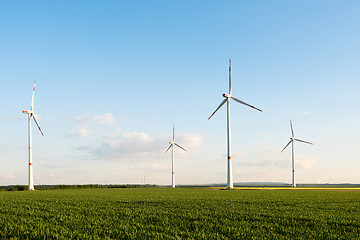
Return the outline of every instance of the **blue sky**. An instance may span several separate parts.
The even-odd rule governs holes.
[[[360,183],[360,163],[357,151],[358,139],[360,135],[359,120],[360,61],[359,1],[120,1],[31,1],[2,1],[0,5],[0,77],[2,89],[1,99],[0,130],[0,185],[27,184],[27,119],[21,111],[30,107],[32,85],[36,78],[35,110],[45,136],[40,136],[33,123],[33,151],[35,184],[141,183],[145,174],[147,183],[171,184],[171,155],[165,153],[174,123],[177,142],[189,152],[175,151],[176,177],[178,184],[226,183],[226,109],[222,108],[211,120],[206,120],[223,99],[222,94],[228,90],[228,58],[232,59],[232,84],[234,96],[263,110],[263,114],[234,102],[231,103],[233,166],[234,181],[249,182],[291,182],[290,149],[280,153],[290,138],[289,119],[293,122],[296,137],[313,142],[315,145],[295,144],[297,183]]]

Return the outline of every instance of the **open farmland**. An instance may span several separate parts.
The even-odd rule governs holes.
[[[298,239],[360,239],[360,191],[334,191],[330,188],[326,191],[312,190],[242,190],[226,191],[210,188],[135,188],[133,189],[100,189],[58,190],[15,192],[0,192],[0,239],[13,238],[17,239],[34,238],[57,238],[100,239],[115,238],[120,239],[141,238],[154,239],[158,238],[171,239],[189,238],[202,239],[248,238],[259,239],[269,238]]]

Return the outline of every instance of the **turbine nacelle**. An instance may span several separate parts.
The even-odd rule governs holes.
[[[231,98],[231,95],[229,94],[224,93],[222,96],[226,98]]]
[[[32,114],[34,112],[30,110],[24,110],[21,112],[28,114]]]

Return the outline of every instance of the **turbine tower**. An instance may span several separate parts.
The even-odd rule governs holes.
[[[281,152],[283,152],[291,142],[292,146],[292,187],[296,187],[295,178],[295,168],[294,151],[294,141],[298,141],[303,143],[312,144],[314,144],[313,143],[301,140],[294,137],[294,133],[291,120],[290,121],[290,128],[291,126],[292,138],[291,136],[290,140],[287,145],[283,148]]]
[[[232,189],[233,187],[232,169],[231,154],[231,136],[230,115],[230,99],[232,99],[237,102],[250,107],[261,112],[263,111],[259,109],[240,100],[236,98],[231,95],[231,59],[229,59],[229,94],[223,94],[224,99],[217,108],[211,115],[208,119],[209,120],[226,102],[227,104],[227,189]]]
[[[187,151],[187,150],[176,143],[175,144],[174,135],[174,125],[173,128],[173,137],[172,141],[168,142],[170,143],[170,145],[166,151],[166,154],[171,147],[172,149],[172,188],[175,188],[175,180],[174,163],[174,149],[175,147],[173,146],[176,146],[180,148],[185,151]]]
[[[32,158],[32,144],[31,125],[31,118],[33,118],[40,131],[40,132],[44,137],[44,135],[36,119],[34,111],[34,96],[36,80],[35,79],[33,90],[31,106],[31,110],[23,110],[23,114],[24,113],[28,114],[28,131],[29,151],[29,173],[28,178],[29,176],[28,183],[28,190],[35,190],[34,188],[33,177]]]

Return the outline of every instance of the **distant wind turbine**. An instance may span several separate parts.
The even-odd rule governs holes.
[[[291,128],[292,136],[290,139],[290,140],[287,145],[283,148],[281,152],[283,152],[291,142],[292,146],[292,187],[296,187],[295,178],[295,168],[294,151],[294,141],[298,141],[303,143],[312,144],[314,143],[312,143],[298,139],[297,140],[294,136],[294,133],[291,120],[290,119],[290,124]]]
[[[174,149],[175,147],[173,146],[176,146],[180,148],[185,151],[187,151],[187,150],[176,143],[175,144],[174,135],[174,125],[173,128],[173,137],[172,141],[168,142],[170,143],[170,145],[166,151],[166,154],[171,147],[172,149],[172,188],[175,188],[175,180],[174,163]]]
[[[231,139],[230,118],[230,99],[232,99],[237,102],[250,107],[259,111],[261,112],[263,111],[259,109],[240,100],[236,98],[231,95],[231,59],[229,59],[229,94],[223,94],[224,99],[220,104],[216,110],[212,113],[208,120],[227,102],[227,143],[228,149],[227,164],[227,189],[232,189],[233,187],[232,171],[231,154]]]
[[[31,110],[23,110],[23,114],[24,113],[28,114],[28,131],[29,151],[29,169],[28,190],[35,190],[34,188],[33,177],[32,158],[32,144],[31,125],[31,118],[33,118],[40,131],[40,132],[44,137],[44,135],[36,119],[34,111],[34,96],[36,80],[35,79],[33,90],[31,106]]]

